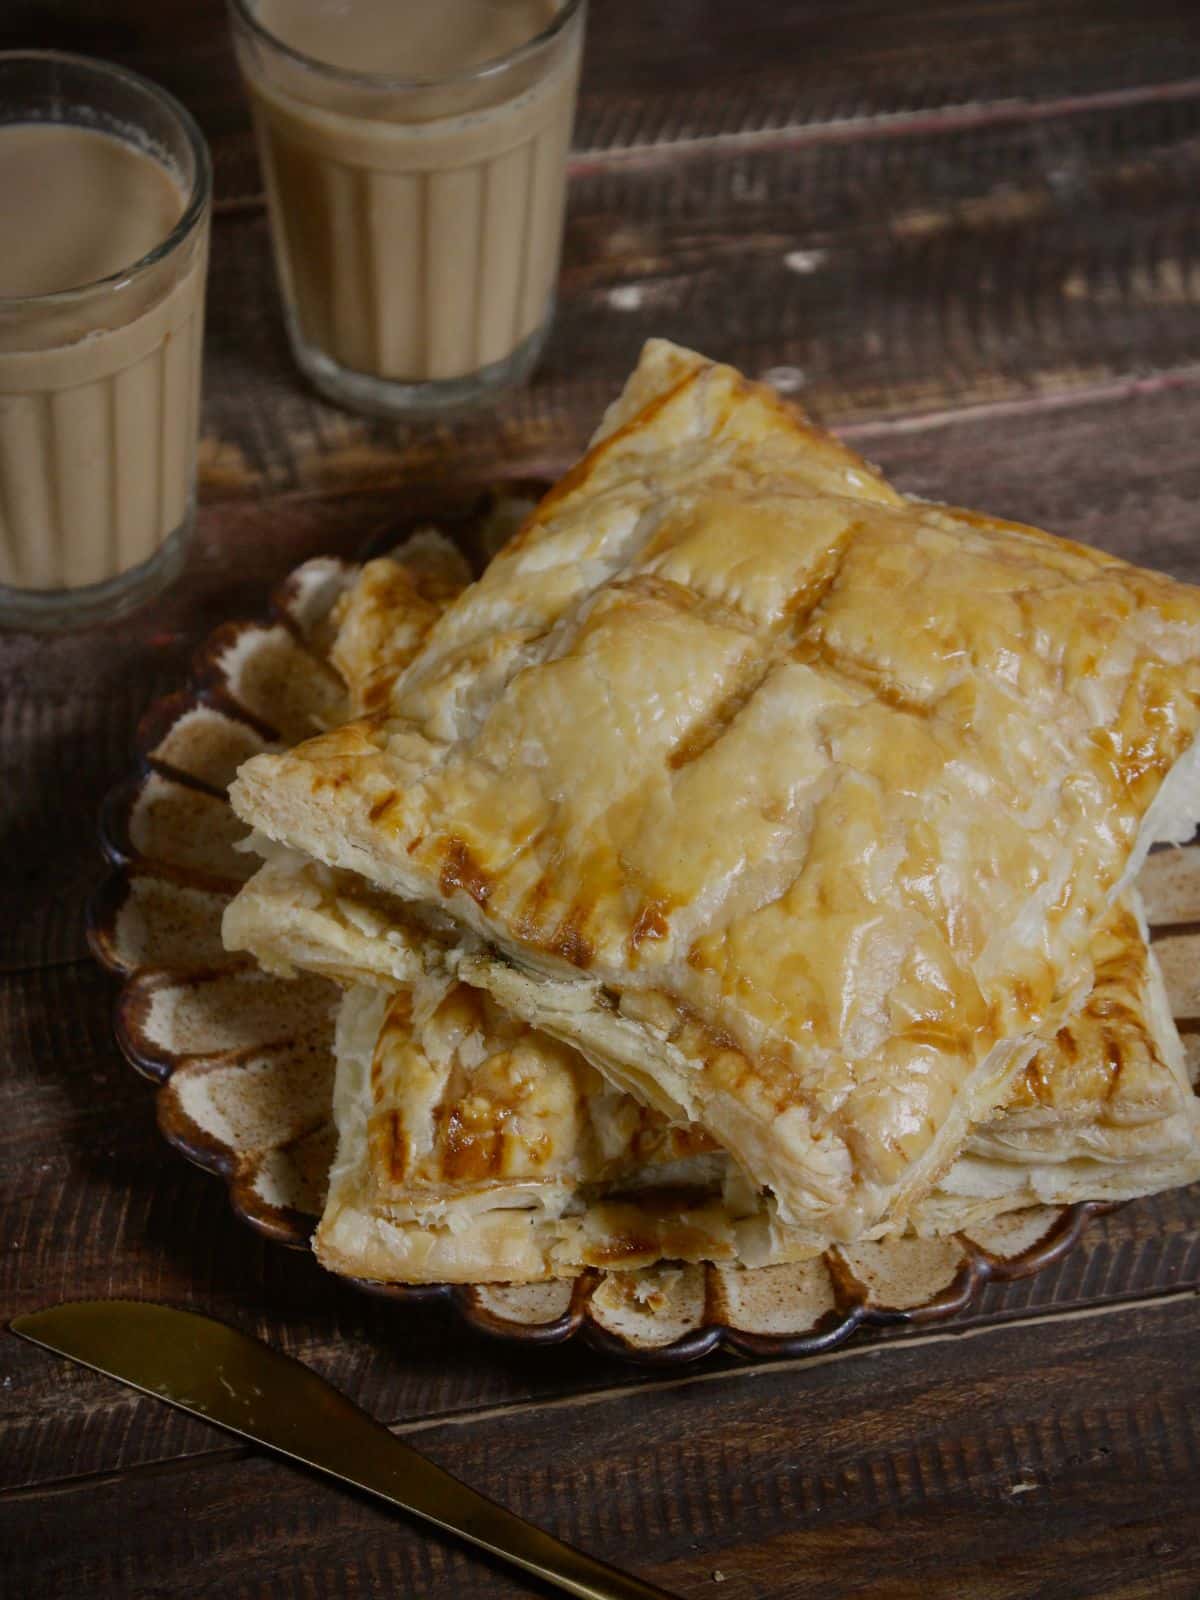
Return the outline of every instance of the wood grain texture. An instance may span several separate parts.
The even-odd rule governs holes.
[[[264,1244],[228,1213],[222,1185],[182,1163],[156,1133],[151,1092],[117,1056],[109,1021],[111,984],[84,959],[81,909],[99,870],[91,825],[103,790],[128,768],[134,727],[147,700],[182,681],[192,649],[219,620],[261,612],[269,586],[308,554],[354,551],[412,509],[418,485],[557,471],[579,448],[646,335],[663,332],[768,376],[850,437],[909,491],[1026,519],[1200,581],[1200,10],[1179,0],[981,0],[954,6],[927,0],[592,0],[558,322],[535,382],[484,417],[409,429],[351,419],[311,397],[292,371],[274,289],[260,180],[219,0],[15,0],[0,15],[0,48],[53,45],[120,59],[167,84],[195,110],[213,142],[217,179],[201,473],[205,505],[185,581],[130,622],[52,641],[0,634],[0,835],[6,916],[0,924],[0,1311],[8,1315],[71,1294],[135,1294],[193,1304],[262,1334],[313,1364],[455,1471],[559,1532],[688,1596],[1188,1597],[1197,1593],[1195,1344],[1200,1328],[1200,1190],[1147,1200],[1091,1224],[1078,1251],[1035,1279],[988,1289],[952,1338],[889,1329],[821,1364],[716,1362],[684,1379],[653,1378],[572,1346],[535,1353],[464,1335],[442,1307],[405,1311],[358,1296],[303,1256]],[[533,1592],[456,1548],[96,1377],[0,1337],[0,1592],[37,1600],[87,1588],[101,1596],[494,1596]]]
[[[1200,1455],[1192,1410],[1191,1352],[1200,1333],[1200,1303],[1186,1298],[1038,1325],[919,1342],[866,1359],[838,1358],[796,1369],[733,1371],[542,1404],[404,1431],[412,1442],[495,1497],[605,1558],[636,1569],[682,1596],[788,1597],[845,1595],[962,1597],[1192,1596],[1198,1551],[1192,1480]],[[213,1432],[214,1457],[27,1490],[0,1501],[0,1533],[9,1552],[6,1576],[23,1595],[64,1594],[87,1585],[101,1593],[313,1596],[531,1593],[525,1585],[358,1498],[240,1449],[224,1449]],[[1097,1348],[1104,1351],[1104,1382],[1096,1383]]]
[[[573,454],[649,332],[693,340],[759,375],[769,373],[831,423],[1080,387],[1200,359],[1200,272],[1193,198],[1200,175],[1200,12],[1160,2],[1147,13],[1113,5],[976,4],[968,8],[868,4],[729,7],[689,4],[649,8],[602,0],[594,8],[580,114],[558,324],[535,382],[483,420],[432,429],[357,422],[311,396],[292,368],[278,308],[259,182],[221,9],[211,0],[187,0],[157,27],[146,25],[144,0],[109,7],[19,6],[0,23],[0,43],[63,43],[130,60],[174,88],[199,114],[215,143],[219,184],[229,208],[217,218],[209,302],[203,484],[209,497],[400,480],[465,452],[490,461],[549,461]]]
[[[830,425],[842,426],[1005,400],[1038,401],[1157,372],[1194,375],[1200,363],[1200,233],[1193,199],[1200,181],[1200,92],[1075,113],[1054,120],[929,129],[900,139],[881,129],[851,143],[713,147],[694,160],[651,158],[581,170],[572,182],[558,318],[534,382],[480,417],[431,427],[354,420],[311,395],[294,372],[275,295],[240,292],[245,282],[273,282],[266,217],[257,207],[219,219],[211,279],[203,483],[208,498],[402,481],[462,457],[490,465],[556,464],[576,454],[648,335],[670,336],[771,380]]]
[[[254,1326],[356,1393],[370,1410],[390,1422],[475,1411],[589,1390],[646,1385],[642,1374],[573,1346],[538,1353],[465,1335],[443,1307],[401,1307],[368,1298],[319,1270],[310,1256],[265,1243],[229,1212],[224,1185],[187,1165],[158,1137],[150,1090],[119,1057],[109,1034],[109,983],[92,968],[53,968],[0,980],[0,1058],[14,1066],[0,1081],[0,1213],[11,1219],[0,1261],[0,1304],[13,1315],[62,1298],[132,1294],[183,1303]],[[147,1408],[91,1374],[52,1369],[35,1350],[7,1342],[1,1353],[11,1387],[0,1391],[0,1489],[171,1459],[204,1447],[195,1425],[161,1408]],[[954,1325],[962,1328],[1134,1299],[1156,1299],[1200,1288],[1200,1186],[1147,1200],[1091,1222],[1076,1250],[1035,1278],[993,1287]],[[901,1328],[872,1334],[854,1348],[866,1359],[873,1346],[915,1336]]]
[[[723,0],[660,0],[652,7],[625,0],[592,0],[575,148],[583,154],[621,157],[629,149],[666,151],[719,139],[752,139],[769,133],[835,130],[839,138],[872,132],[882,118],[899,127],[1050,109],[1104,96],[1146,94],[1200,76],[1200,27],[1187,0],[1152,0],[1134,10],[1117,0],[1064,0],[1050,8],[1036,0],[975,0],[968,8],[923,0],[759,0],[732,8]],[[262,192],[221,0],[180,0],[154,11],[144,0],[109,0],[102,8],[80,0],[13,0],[0,19],[0,48],[61,48],[119,60],[162,82],[191,108],[214,146],[218,201],[235,202]]]

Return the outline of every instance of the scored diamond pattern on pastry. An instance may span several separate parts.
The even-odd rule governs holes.
[[[468,1321],[513,1338],[556,1339],[581,1331],[596,1342],[645,1359],[687,1359],[726,1341],[750,1353],[798,1353],[838,1343],[865,1319],[945,1315],[969,1301],[988,1276],[1040,1269],[1058,1258],[1081,1228],[1091,1208],[1022,1210],[976,1226],[954,1242],[882,1241],[865,1254],[755,1270],[704,1268],[585,1273],[576,1282],[456,1289],[453,1297]],[[180,1014],[191,1017],[187,1038],[140,1037],[131,990],[125,1041],[136,1057],[155,1056],[154,1072],[174,1074],[159,1095],[163,1131],[187,1154],[228,1177],[236,1206],[254,1227],[298,1245],[306,1244],[320,1206],[333,1147],[328,1123],[333,1057],[312,1052],[311,1042],[255,1039],[256,1008],[241,1008],[215,991],[216,1010],[236,1024],[207,1040],[195,1031],[205,1009],[189,1000]],[[124,864],[96,901],[92,942],[104,963],[127,976],[166,966],[155,981],[188,997],[209,986],[214,968],[239,962],[221,951],[217,923],[232,884],[221,889],[203,868],[168,866],[181,852],[168,837],[173,825],[188,842],[182,851],[204,863],[206,848],[186,799],[165,805],[158,791],[153,806],[165,825],[152,838],[165,845],[165,860],[137,856],[128,819],[139,810],[143,786],[135,785],[110,809],[110,850]],[[145,723],[143,748],[150,754],[170,753],[157,777],[183,794],[171,767],[223,786],[246,747],[225,726],[230,712],[239,721],[235,678],[225,674],[210,649],[203,693],[188,695]],[[334,596],[349,587],[354,572],[328,561],[310,564],[285,585],[282,611],[295,638],[323,654],[333,635],[323,620]],[[1151,918],[1184,925],[1200,911],[1200,875],[1192,851],[1152,857],[1145,874]],[[252,685],[267,681],[278,651],[274,634],[249,627],[236,665]],[[1186,1003],[1196,961],[1185,930],[1169,938],[1172,996]],[[261,702],[240,722],[253,740],[262,741]],[[171,1046],[221,1044],[218,1054],[172,1052]],[[1122,1069],[1108,1085],[1121,1103],[1127,1074]],[[268,653],[260,671],[252,663],[260,632]],[[373,927],[361,904],[359,935]],[[214,863],[226,860],[224,841],[215,846]],[[219,766],[223,740],[230,751],[224,770]],[[164,726],[181,734],[164,746]],[[399,1299],[426,1293],[397,1289]]]
[[[903,1221],[958,1152],[966,1127],[987,1121],[1045,1033],[1069,1019],[1092,984],[1091,933],[1118,883],[1155,837],[1191,834],[1193,799],[1160,804],[1181,786],[1200,711],[1200,594],[1033,529],[905,500],[841,445],[726,368],[653,344],[594,445],[475,584],[447,609],[379,712],[280,755],[249,761],[232,790],[236,809],[268,835],[450,919],[459,973],[538,1028],[575,1045],[612,1081],[676,1120],[699,1122],[774,1199],[780,1220],[810,1249]]]

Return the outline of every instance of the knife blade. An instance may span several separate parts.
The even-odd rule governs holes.
[[[96,1300],[71,1302],[15,1318],[8,1325],[15,1334],[343,1482],[362,1489],[477,1546],[583,1600],[672,1600],[666,1592],[621,1572],[556,1539],[461,1482],[394,1435],[305,1364],[215,1319],[151,1302]]]

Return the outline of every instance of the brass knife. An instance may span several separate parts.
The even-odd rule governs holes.
[[[67,1303],[11,1320],[13,1333],[301,1463],[377,1496],[533,1574],[580,1600],[672,1600],[665,1592],[617,1570],[556,1539],[454,1478],[376,1421],[306,1365],[221,1322],[199,1314],[142,1301],[96,1300]]]

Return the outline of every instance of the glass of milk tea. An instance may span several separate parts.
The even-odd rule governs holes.
[[[211,195],[210,164],[204,140],[189,114],[162,90],[134,74],[97,62],[50,52],[0,54],[0,528],[0,625],[49,629],[112,617],[149,596],[176,575],[193,520],[204,292]]]
[[[552,318],[563,225],[566,173],[584,25],[585,0],[230,0],[236,52],[249,94],[264,173],[277,268],[292,347],[300,368],[323,394],[356,410],[393,417],[435,414],[477,403],[526,377],[538,358]]]

